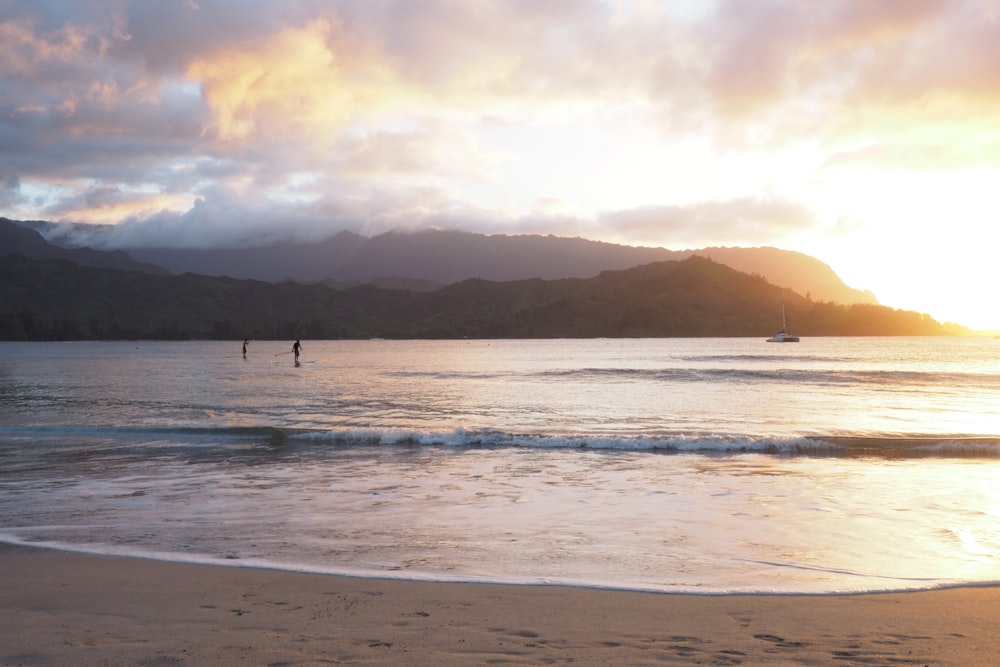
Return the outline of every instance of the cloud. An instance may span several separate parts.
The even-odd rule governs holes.
[[[24,182],[64,186],[64,179],[107,180],[110,188],[117,182],[139,182],[145,178],[145,170],[188,150],[201,127],[190,119],[202,111],[197,97],[171,94],[169,82],[150,82],[137,64],[116,62],[111,54],[116,35],[91,24],[66,24],[51,26],[52,17],[41,11],[28,15],[18,3],[10,3],[23,15],[0,23],[0,151],[8,168],[14,170]]]
[[[807,208],[799,204],[774,198],[744,198],[735,200],[704,202],[681,206],[653,206],[604,214],[599,223],[605,235],[611,235],[624,240],[664,243],[674,248],[703,246],[717,244],[720,239],[726,239],[728,245],[761,245],[805,229],[814,221],[814,217]]]
[[[850,169],[854,168],[906,170],[915,172],[996,167],[1000,162],[1000,140],[985,134],[981,144],[972,144],[958,140],[952,143],[945,141],[923,143],[919,140],[866,144],[829,155],[823,166],[824,169]]]
[[[0,207],[15,207],[21,202],[20,184],[20,180],[17,173],[8,166],[0,164]]]
[[[330,48],[333,27],[329,20],[317,19],[301,27],[284,28],[261,43],[195,58],[184,71],[187,79],[199,82],[213,117],[212,124],[205,129],[214,140],[222,142],[293,140],[329,143],[349,120],[359,115],[371,113],[387,103],[393,83],[393,74],[376,66],[341,62],[345,58]]]
[[[117,224],[95,228],[93,235],[75,242],[105,249],[147,247],[248,247],[283,241],[308,242],[325,239],[345,229],[370,236],[396,229],[420,228],[441,225],[447,218],[449,194],[432,186],[385,188],[368,184],[367,190],[345,190],[303,200],[277,197],[267,193],[220,183],[199,190],[195,199],[185,208],[177,202],[155,209],[156,198],[150,197],[140,214],[127,217]],[[118,191],[85,192],[95,206],[101,198],[108,207],[134,195]]]
[[[1000,58],[998,12],[989,1],[725,0],[687,5],[593,0],[375,1],[259,0],[8,2],[0,26],[0,147],[4,210],[27,216],[128,223],[129,235],[174,224],[194,241],[299,232],[310,225],[364,229],[460,220],[484,229],[573,228],[629,239],[649,239],[659,229],[668,237],[757,244],[801,230],[810,218],[794,206],[760,198],[757,173],[720,177],[714,203],[705,193],[635,188],[636,201],[581,213],[573,191],[546,188],[546,183],[594,183],[623,123],[654,123],[664,162],[681,144],[702,146],[705,162],[747,154],[763,166],[766,154],[812,150],[817,171],[863,165],[913,169],[998,165],[991,131],[998,92],[994,80]],[[564,143],[563,156],[543,153],[545,128],[587,128]],[[775,171],[774,190],[780,193],[786,171]],[[775,201],[800,201],[798,193],[786,192]],[[201,228],[220,225],[215,237]]]

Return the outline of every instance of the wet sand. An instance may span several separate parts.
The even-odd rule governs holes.
[[[430,583],[303,574],[244,568],[181,564],[0,546],[0,665],[135,665],[158,667],[217,665],[549,665],[996,665],[1000,659],[1000,588],[986,587],[915,593],[841,596],[795,596],[650,594],[560,587]]]

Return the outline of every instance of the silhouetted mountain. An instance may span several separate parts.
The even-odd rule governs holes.
[[[427,230],[418,232],[391,232],[371,238],[361,248],[355,260],[341,270],[359,280],[370,280],[386,275],[419,278],[449,284],[470,278],[503,281],[537,278],[548,280],[564,278],[590,278],[605,270],[621,269],[677,257],[674,252],[660,248],[634,247],[575,238],[532,235],[487,235],[460,231]]]
[[[673,252],[660,248],[637,248],[581,239],[534,236],[487,235],[463,232],[429,230],[415,233],[392,232],[369,238],[344,231],[327,240],[313,243],[278,243],[262,247],[218,249],[140,248],[130,250],[136,257],[166,266],[176,273],[182,272],[276,281],[290,279],[303,282],[330,281],[341,283],[367,283],[388,279],[421,281],[444,285],[475,277],[493,280],[512,280],[530,278],[592,277],[603,270],[629,267],[673,257]]]
[[[165,268],[138,261],[123,251],[119,250],[109,252],[96,250],[87,247],[69,249],[56,246],[47,242],[40,233],[21,224],[6,218],[0,218],[0,256],[19,255],[31,259],[64,259],[81,266],[116,269],[168,275],[169,271]]]
[[[425,290],[428,285],[444,285],[475,277],[498,281],[529,279],[590,278],[603,271],[623,269],[658,261],[682,259],[694,255],[704,255],[745,273],[760,274],[773,283],[817,299],[845,303],[877,303],[875,295],[846,286],[829,266],[805,254],[772,248],[709,248],[698,250],[673,251],[654,247],[635,247],[576,238],[530,235],[489,235],[456,231],[428,230],[417,232],[392,232],[369,238],[345,231],[323,241],[305,243],[285,242],[259,247],[229,248],[129,248],[130,254],[140,260],[167,267],[171,272],[263,280],[273,282],[286,280],[351,285],[390,280],[399,285],[411,280]],[[38,221],[21,223],[42,231],[52,242],[71,245],[89,237],[94,245],[114,229],[108,226],[55,225]]]
[[[744,273],[761,275],[773,284],[787,287],[801,294],[815,299],[847,304],[859,303],[878,304],[876,296],[868,290],[862,291],[847,287],[830,266],[806,254],[769,247],[749,248],[727,247],[712,247],[699,250],[681,252],[678,259],[691,255],[704,256]]]
[[[329,239],[311,243],[281,242],[259,247],[233,248],[137,248],[129,250],[135,257],[168,267],[174,274],[187,273],[279,282],[286,280],[313,282],[328,280],[362,282],[366,280],[342,268],[351,265],[369,240],[364,237],[350,232],[342,232]],[[397,274],[387,273],[375,277],[383,277]]]
[[[701,257],[655,263],[625,270],[604,272],[595,278],[496,282],[479,279],[466,280],[432,292],[385,290],[368,285],[339,291],[322,284],[274,283],[194,275],[164,276],[79,266],[64,260],[40,261],[12,255],[0,260],[0,340],[34,340],[94,338],[223,339],[364,338],[575,337],[768,336],[778,327],[783,298],[794,333],[805,336],[832,335],[937,335],[949,333],[929,316],[875,305],[841,305],[813,300]]]

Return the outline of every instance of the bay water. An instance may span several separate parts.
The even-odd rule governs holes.
[[[251,341],[244,359],[240,342],[146,342],[0,343],[0,541],[90,552],[238,566],[425,580],[552,584],[673,592],[724,593],[833,593],[910,590],[1000,582],[1000,339],[969,338],[815,338],[795,344],[769,344],[760,339],[306,341],[297,365],[289,341]]]

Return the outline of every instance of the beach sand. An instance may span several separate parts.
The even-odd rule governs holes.
[[[562,587],[430,583],[291,573],[247,568],[181,564],[0,546],[0,665],[132,665],[152,667],[199,665],[561,665],[1000,665],[1000,588],[970,588],[918,593],[839,596],[793,596],[648,594]]]

